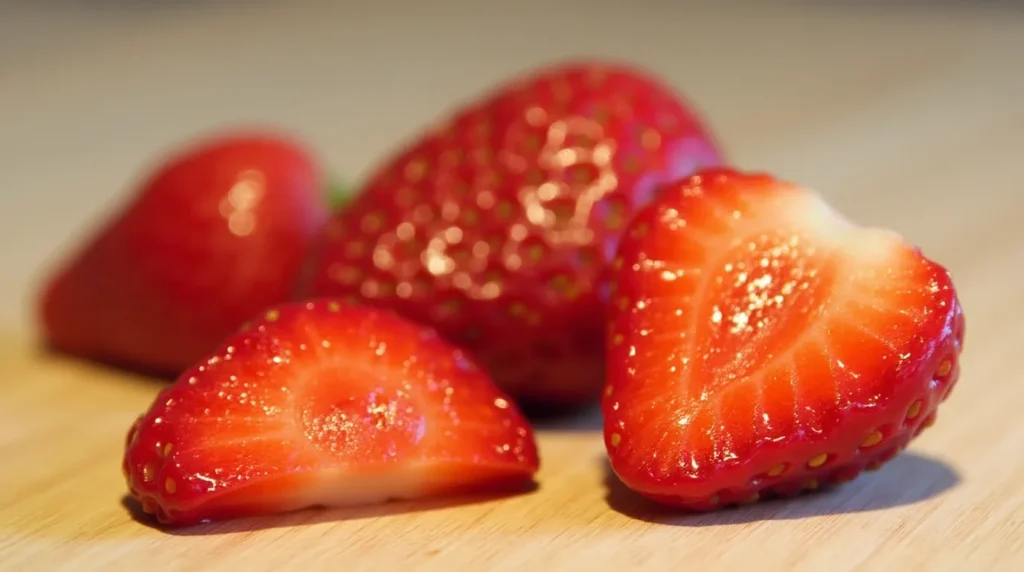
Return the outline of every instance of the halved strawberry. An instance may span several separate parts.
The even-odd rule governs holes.
[[[203,521],[288,511],[313,506],[342,506],[456,493],[528,483],[539,466],[532,429],[519,411],[465,353],[439,338],[433,331],[386,312],[353,306],[331,300],[319,300],[271,308],[259,321],[226,341],[217,353],[185,373],[160,395],[129,432],[123,466],[131,494],[164,524],[185,525]]]
[[[657,501],[703,511],[772,494],[789,494],[847,480],[894,457],[920,431],[934,421],[936,409],[957,381],[964,330],[963,314],[949,273],[891,231],[858,227],[835,212],[815,192],[767,176],[715,168],[669,186],[631,224],[619,248],[609,328],[608,383],[603,403],[606,444],[614,471],[628,487]]]

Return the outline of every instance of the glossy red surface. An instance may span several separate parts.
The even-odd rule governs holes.
[[[516,407],[466,355],[427,329],[387,313],[328,300],[320,300],[274,308],[164,390],[130,431],[123,464],[131,494],[166,524],[179,524],[290,510],[316,505],[346,505],[451,493],[458,490],[529,482],[539,465],[532,429]]]
[[[813,192],[761,176],[714,169],[666,188],[658,200],[636,217],[620,247],[608,336],[608,384],[604,400],[605,436],[614,469],[626,484],[665,503],[709,509],[766,493],[787,493],[850,478],[862,469],[894,455],[928,422],[956,381],[964,326],[962,311],[948,272],[892,233],[856,227],[831,210]]]
[[[393,309],[410,318],[435,326],[447,337],[470,349],[505,389],[524,402],[570,406],[598,395],[603,377],[602,325],[608,264],[623,228],[637,208],[649,200],[657,184],[722,161],[717,146],[697,116],[673,90],[641,71],[611,64],[575,62],[535,71],[463,107],[442,124],[384,163],[361,189],[359,198],[330,222],[309,290],[312,294],[350,297]]]
[[[45,335],[52,344],[69,352],[122,365],[175,375],[217,347],[219,342],[264,307],[290,298],[307,249],[328,217],[319,170],[308,152],[296,143],[267,133],[228,135],[191,144],[169,158],[140,183],[132,198],[66,259],[48,283],[40,305]]]

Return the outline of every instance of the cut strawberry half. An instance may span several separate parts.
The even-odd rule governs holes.
[[[500,490],[529,483],[539,464],[532,429],[516,407],[469,358],[428,329],[387,313],[328,300],[318,300],[270,309],[259,321],[225,342],[217,354],[185,373],[161,395],[129,431],[123,465],[131,494],[162,523],[180,525],[245,516],[283,512],[314,506],[345,506],[468,492]]]
[[[858,227],[835,212],[815,192],[768,177],[715,168],[663,189],[656,202],[637,215],[620,245],[614,278],[609,331],[608,383],[604,397],[605,439],[614,471],[627,486],[657,501],[702,511],[775,494],[790,494],[849,479],[892,458],[919,432],[934,421],[936,409],[957,381],[965,321],[949,273],[891,231]]]

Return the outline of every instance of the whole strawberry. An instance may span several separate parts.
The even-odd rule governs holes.
[[[376,171],[349,206],[334,217],[316,254],[307,295],[351,297],[398,311],[405,316],[436,327],[445,336],[469,349],[503,388],[527,406],[568,407],[598,397],[603,379],[603,322],[608,263],[623,228],[637,207],[649,201],[657,184],[722,161],[715,144],[695,113],[666,85],[640,71],[618,65],[582,61],[544,69],[500,87],[491,95],[462,108],[440,127],[414,142]]]
[[[659,502],[702,511],[766,496],[789,495],[848,480],[891,459],[935,419],[937,408],[957,384],[965,324],[962,309],[949,273],[891,231],[858,227],[834,211],[813,191],[770,177],[714,168],[664,188],[658,199],[637,215],[622,242],[617,260],[608,337],[608,384],[603,402],[606,444],[614,471],[627,486]]]
[[[328,215],[318,169],[308,152],[296,143],[273,134],[249,133],[223,136],[194,143],[165,162],[142,183],[132,200],[64,264],[48,282],[41,301],[43,333],[52,346],[75,355],[160,374],[175,374],[217,347],[222,339],[263,308],[291,297],[304,255]]]

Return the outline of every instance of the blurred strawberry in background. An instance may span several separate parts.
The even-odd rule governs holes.
[[[339,296],[394,309],[406,317],[434,326],[446,337],[470,349],[503,389],[530,408],[567,408],[595,399],[603,383],[603,325],[609,264],[620,234],[634,211],[651,199],[658,184],[723,161],[712,135],[680,95],[646,72],[618,64],[582,61],[547,67],[500,86],[488,95],[466,104],[438,127],[406,146],[374,172],[351,203],[332,218],[311,260],[310,272],[300,293],[305,296]]]
[[[217,347],[224,338],[264,308],[290,298],[305,253],[329,214],[318,165],[307,150],[295,141],[275,133],[255,132],[222,135],[191,143],[164,162],[142,182],[132,199],[62,265],[48,281],[41,303],[44,336],[52,346],[72,354],[158,374],[176,374]]]

